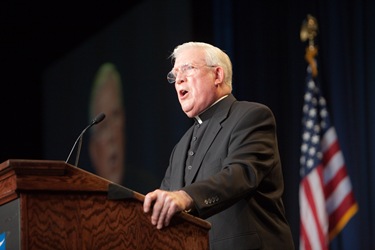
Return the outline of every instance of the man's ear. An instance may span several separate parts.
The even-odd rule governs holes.
[[[215,85],[218,86],[218,85],[223,83],[224,81],[224,71],[222,67],[218,66],[215,69]]]

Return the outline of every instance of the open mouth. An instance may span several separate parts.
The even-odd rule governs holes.
[[[179,92],[181,97],[183,97],[189,92],[185,90],[184,90],[180,90]]]

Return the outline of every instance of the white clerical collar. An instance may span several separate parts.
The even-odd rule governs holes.
[[[216,101],[206,109],[199,114],[201,114],[205,112],[205,111],[213,106],[223,99],[227,97],[229,95],[226,95],[222,97]],[[199,116],[200,115],[198,115],[194,117],[200,125],[201,124],[203,123],[203,122]]]
[[[199,124],[202,124],[203,122],[199,116],[198,115],[194,117]]]

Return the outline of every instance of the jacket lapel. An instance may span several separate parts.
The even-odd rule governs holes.
[[[185,185],[191,184],[195,179],[198,172],[201,167],[203,159],[222,127],[221,124],[227,117],[232,104],[236,99],[232,96],[234,95],[230,95],[215,105],[219,105],[216,110],[212,118],[208,121],[209,123],[203,139],[200,144],[196,155],[194,159],[193,166],[191,173],[187,179]]]

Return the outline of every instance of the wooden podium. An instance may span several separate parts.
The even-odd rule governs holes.
[[[98,249],[209,249],[208,232],[211,226],[208,222],[184,213],[175,216],[169,226],[161,230],[156,229],[150,222],[150,215],[143,212],[143,195],[121,186],[116,185],[105,179],[61,161],[29,160],[8,160],[0,164],[0,235],[6,245],[6,249],[67,249],[71,250]]]

